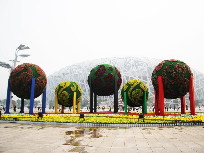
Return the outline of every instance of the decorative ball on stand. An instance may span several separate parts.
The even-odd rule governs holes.
[[[11,90],[17,97],[25,99],[29,99],[30,98],[30,94],[32,78],[34,78],[36,79],[35,84],[35,91],[34,98],[36,98],[42,94],[46,86],[47,82],[47,80],[45,72],[37,65],[28,63],[24,63],[24,64],[19,65],[13,70],[12,71],[9,78],[10,82]]]
[[[82,91],[80,87],[76,82],[70,81],[64,81],[66,82],[62,82],[56,87],[55,92],[57,96],[58,100],[58,103],[63,106],[68,107],[69,107],[73,106],[73,102],[74,92],[76,92],[76,103],[77,105],[80,101],[82,96]]]
[[[156,92],[158,93],[158,76],[162,76],[162,78],[164,89],[164,97],[168,99],[172,99],[181,98],[181,97],[186,95],[186,94],[189,90],[189,85],[190,77],[192,74],[192,73],[189,66],[183,62],[182,61],[171,59],[173,60],[165,60],[158,64],[153,71],[152,76],[152,83]]]
[[[136,107],[143,106],[144,100],[144,94],[146,91],[146,101],[148,98],[148,94],[149,94],[147,85],[139,80],[131,80],[129,81],[123,85],[121,92],[121,96],[124,102],[124,92],[126,92],[126,95],[127,105],[131,107]]]
[[[92,69],[88,77],[88,83],[90,87],[90,83],[91,81],[91,86],[93,90],[93,92],[100,96],[108,96],[114,94],[115,88],[115,80],[117,84],[117,90],[119,89],[122,81],[120,72],[119,71],[117,68],[111,65],[107,64],[102,64],[97,66]]]

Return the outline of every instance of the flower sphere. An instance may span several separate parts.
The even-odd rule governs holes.
[[[70,81],[64,81],[66,82],[62,82],[58,85],[57,86],[55,90],[56,96],[57,94],[58,102],[59,104],[65,106],[65,107],[69,107],[73,106],[73,102],[74,92],[76,92],[76,104],[78,104],[80,102],[82,94],[82,91],[80,87],[76,82]]]
[[[179,98],[186,95],[186,94],[189,90],[189,85],[190,77],[192,74],[192,73],[189,66],[183,62],[182,61],[171,59],[173,60],[165,60],[158,64],[153,71],[151,79],[152,79],[152,83],[156,92],[158,93],[158,83],[157,78],[158,76],[162,76],[162,78],[164,89],[164,97],[168,99],[174,99]]]
[[[36,79],[35,84],[35,91],[34,98],[38,97],[39,96],[42,94],[46,86],[47,82],[47,80],[45,72],[37,65],[28,63],[23,63],[25,64],[18,65],[11,73],[9,78],[10,82],[11,90],[17,97],[25,99],[29,99],[30,97],[31,82],[32,78],[34,78]]]
[[[102,64],[97,66],[92,69],[88,77],[88,83],[90,87],[90,78],[91,80],[91,86],[93,90],[93,92],[100,96],[108,96],[114,94],[115,88],[115,80],[117,84],[117,90],[119,89],[122,81],[120,72],[119,71],[117,68],[111,65],[107,64]]]
[[[139,80],[131,80],[129,81],[123,85],[121,92],[121,97],[123,100],[124,102],[124,92],[126,92],[127,105],[131,107],[138,107],[143,105],[144,101],[144,94],[146,91],[146,101],[148,98],[148,94],[149,94],[147,85]]]

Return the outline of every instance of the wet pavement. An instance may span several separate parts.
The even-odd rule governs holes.
[[[100,128],[78,127],[74,127],[63,125],[22,124],[17,123],[0,123],[0,153],[60,153],[62,152],[87,153],[155,153],[159,152],[166,153],[193,153],[195,152],[200,153],[204,153],[204,126],[194,126],[156,127],[134,127],[124,128],[126,127]]]

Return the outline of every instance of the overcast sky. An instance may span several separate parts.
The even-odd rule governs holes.
[[[161,59],[178,59],[183,61],[191,67],[204,73],[204,4],[204,0],[131,0],[44,0],[0,0],[0,61],[7,62],[14,58],[16,48],[21,44],[28,45],[31,49],[20,52],[32,55],[26,58],[19,57],[19,64],[27,62],[39,65],[45,71],[47,76],[66,66],[85,61],[105,57],[122,57],[126,56],[145,57]],[[9,75],[9,70],[4,68],[0,67],[0,99],[6,98],[7,82]]]

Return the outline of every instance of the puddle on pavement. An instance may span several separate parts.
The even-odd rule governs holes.
[[[72,149],[67,152],[74,152],[85,153],[89,153],[83,149],[85,149],[85,147],[76,147]]]
[[[79,137],[81,137],[85,135],[86,133],[86,135],[90,135],[91,138],[98,138],[103,136],[100,134],[100,129],[98,128],[90,128],[88,129],[82,129],[70,131],[66,131],[65,134],[67,135],[71,135],[76,138]]]
[[[90,129],[86,128],[88,129],[84,128],[86,129],[79,129],[70,131],[66,131],[65,134],[65,135],[69,135],[70,137],[70,139],[64,141],[66,142],[62,145],[70,145],[77,146],[81,146],[81,145],[80,141],[82,140],[78,140],[76,139],[84,136],[87,135],[91,138],[99,138],[103,136],[100,133],[100,129],[96,128],[88,128]]]
[[[161,126],[157,128],[160,130],[162,130],[166,128]]]
[[[142,128],[142,130],[151,130],[151,128]]]
[[[132,127],[117,127],[120,129],[130,129]]]
[[[143,131],[144,129],[146,134],[151,134],[151,130],[150,132],[151,128],[142,128]]]
[[[92,138],[98,138],[103,136],[99,133],[99,129],[89,129],[91,137]]]
[[[84,136],[85,132],[85,129],[83,129],[79,130],[67,131],[64,133],[67,135],[74,135],[74,137],[80,137]]]
[[[178,139],[176,138],[168,138],[171,139]]]
[[[43,127],[40,127],[36,130],[40,130],[46,128],[42,126]]]
[[[105,127],[105,129],[109,130],[113,130],[124,129],[130,129],[132,127],[107,127],[109,128]]]
[[[16,125],[12,126],[4,126],[4,128],[20,128]]]
[[[182,128],[184,127],[175,127],[175,129],[180,130],[184,129]]]
[[[72,136],[71,137],[71,138],[67,140],[66,141],[63,145],[67,145],[80,146],[80,144],[81,146],[80,141],[76,140],[76,137]]]

